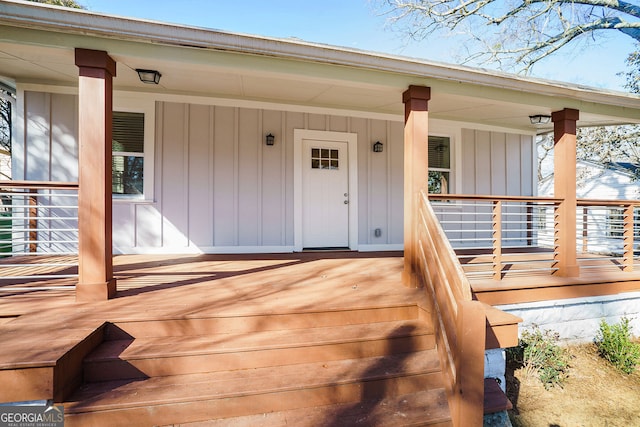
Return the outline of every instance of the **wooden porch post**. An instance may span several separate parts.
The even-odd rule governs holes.
[[[554,266],[558,269],[556,274],[565,277],[579,277],[579,268],[576,255],[576,205],[576,143],[577,121],[579,117],[579,111],[574,109],[565,109],[551,114],[554,125],[554,193],[556,198],[563,199],[557,211],[557,216],[554,237]]]
[[[405,105],[404,152],[404,262],[403,281],[405,286],[412,287],[423,286],[417,280],[415,270],[417,263],[416,257],[417,251],[417,215],[420,191],[428,188],[428,102],[430,98],[430,88],[422,86],[411,86],[403,94],[403,101]]]
[[[106,52],[76,48],[75,53],[75,62],[79,69],[79,180],[78,203],[79,253],[79,281],[76,290],[76,301],[93,301],[106,300],[116,295],[116,282],[113,276],[112,253],[112,113],[112,80],[116,73],[116,63]]]

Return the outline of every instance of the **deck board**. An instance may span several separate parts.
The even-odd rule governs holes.
[[[106,311],[130,318],[140,318],[161,312],[165,315],[193,315],[213,312],[244,313],[303,308],[312,309],[316,305],[339,307],[355,303],[364,306],[378,298],[396,300],[400,303],[408,298],[415,298],[415,291],[408,290],[401,285],[402,253],[370,253],[337,252],[333,253],[314,253],[259,255],[128,255],[114,256],[114,275],[117,280],[117,298],[98,305],[100,313]],[[73,289],[74,281],[55,280],[55,284],[65,286],[51,290],[34,290],[4,291],[0,294],[0,318],[10,318],[33,312],[31,319],[38,319],[38,313],[49,309],[76,306]],[[53,282],[39,281],[31,285],[51,285]]]
[[[64,351],[69,337],[97,327],[104,322],[168,319],[195,319],[201,317],[218,316],[264,315],[269,313],[306,312],[374,307],[382,301],[387,305],[415,304],[421,291],[404,287],[401,282],[403,259],[399,253],[374,253],[368,254],[345,252],[341,253],[284,254],[280,255],[119,256],[114,257],[114,269],[118,284],[118,293],[115,299],[93,303],[76,303],[73,290],[23,291],[0,293],[0,336],[4,343],[0,351],[0,365],[15,364],[25,360],[34,363],[57,360]],[[46,346],[41,346],[35,336],[46,337],[52,342]],[[17,348],[24,349],[27,353],[15,353]],[[50,333],[46,330],[63,331]]]
[[[242,315],[254,312],[269,313],[303,309],[366,306],[382,297],[386,302],[402,304],[408,298],[415,298],[416,293],[403,287],[399,282],[403,265],[401,252],[356,253],[336,251],[286,254],[207,255],[120,255],[114,257],[114,275],[117,280],[117,297],[107,303],[98,305],[100,313],[105,310],[110,313],[103,316],[134,320],[157,316],[192,316],[218,314]],[[545,295],[495,298],[486,295],[524,290],[568,287],[601,283],[625,283],[610,292],[640,290],[640,267],[631,272],[623,272],[618,260],[591,254],[581,255],[581,276],[577,278],[556,277],[547,269],[540,269],[541,265],[551,266],[548,251],[532,247],[525,262],[519,262],[524,256],[511,250],[504,254],[503,280],[491,279],[490,254],[466,250],[463,265],[468,271],[473,291],[489,304],[514,302],[539,298]],[[18,317],[31,312],[30,321],[49,322],[49,309],[71,310],[76,306],[74,289],[75,279],[59,279],[52,281],[41,280],[30,283],[0,283],[0,326]],[[0,264],[21,262],[20,258],[0,260]],[[48,290],[41,290],[37,286],[53,286]],[[6,286],[20,288],[9,291]],[[60,259],[69,263],[69,256]]]

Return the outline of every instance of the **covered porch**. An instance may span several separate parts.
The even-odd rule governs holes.
[[[340,416],[376,418],[372,424],[391,425],[395,414],[414,413],[436,425],[481,426],[483,411],[504,409],[506,403],[490,404],[494,383],[483,381],[485,349],[516,345],[518,320],[484,303],[442,223],[428,190],[430,135],[442,135],[456,160],[446,167],[457,194],[472,185],[471,197],[491,199],[490,279],[502,286],[509,254],[502,252],[501,197],[480,195],[487,181],[509,180],[510,160],[483,149],[484,137],[517,147],[527,168],[516,172],[529,183],[516,189],[490,189],[485,193],[534,197],[534,137],[539,130],[554,130],[558,161],[555,199],[535,201],[553,209],[553,258],[549,276],[575,281],[582,271],[576,257],[575,137],[577,124],[600,125],[640,121],[637,98],[460,67],[286,40],[277,40],[2,1],[2,65],[16,85],[24,128],[18,133],[19,182],[8,183],[11,208],[23,213],[16,226],[25,257],[33,257],[35,271],[59,268],[71,275],[53,286],[47,274],[37,274],[42,290],[24,282],[26,273],[15,273],[0,299],[6,318],[0,374],[8,391],[0,400],[52,399],[65,404],[69,425],[125,424],[133,418],[154,424],[207,421],[241,416],[251,426],[263,414],[290,419],[320,415],[322,424],[337,425]],[[302,251],[304,189],[301,169],[339,169],[333,151],[340,150],[348,190],[338,190],[337,205],[345,211],[346,251],[271,255],[112,255],[114,230],[129,251],[270,252]],[[144,133],[137,152],[113,148],[113,105],[142,117]],[[137,181],[139,192],[113,201],[113,157],[144,158],[144,182]],[[77,272],[68,261],[39,262],[40,250],[54,255],[70,246],[78,252]],[[464,161],[481,157],[484,153],[491,177],[466,172]],[[145,86],[134,71],[141,65],[163,75],[160,85]],[[303,143],[310,140],[337,142],[324,159]],[[77,198],[76,206],[48,203],[57,190]],[[543,129],[530,124],[529,115],[548,113],[554,122]],[[40,192],[29,189],[41,175],[78,182],[46,182]],[[71,218],[64,238],[48,224],[62,217]],[[8,258],[9,268],[19,270],[21,259]],[[382,248],[396,249],[396,253],[356,252]],[[175,398],[174,387],[186,398]]]

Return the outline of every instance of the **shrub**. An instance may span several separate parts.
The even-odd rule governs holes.
[[[527,374],[537,376],[547,390],[554,386],[562,386],[563,381],[567,378],[570,358],[566,351],[558,344],[559,338],[559,334],[550,330],[542,331],[535,325],[532,330],[523,332],[517,348],[509,352],[510,357],[516,356],[521,358],[521,364]]]
[[[623,317],[619,323],[611,325],[607,323],[603,318],[600,323],[600,327],[595,340],[600,356],[612,363],[616,368],[627,374],[633,373],[640,360],[640,346],[636,343],[632,342],[628,318]]]

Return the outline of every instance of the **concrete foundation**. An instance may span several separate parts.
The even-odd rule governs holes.
[[[636,336],[640,335],[640,292],[634,292],[608,296],[568,299],[497,306],[497,308],[520,317],[524,320],[520,325],[520,331],[529,330],[536,325],[544,330],[552,330],[558,332],[561,340],[570,343],[591,342],[595,337],[602,319],[611,324],[617,323],[624,317],[629,318],[632,334]]]

